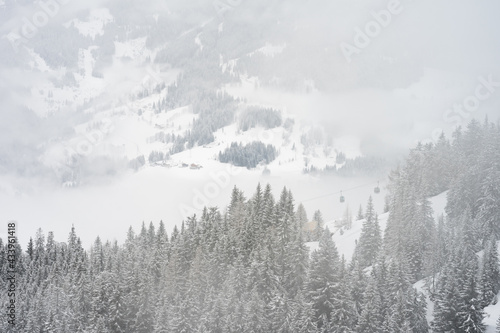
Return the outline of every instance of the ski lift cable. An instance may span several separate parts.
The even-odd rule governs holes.
[[[360,185],[346,189],[345,189],[335,192],[328,193],[323,195],[311,198],[306,199],[304,200],[300,200],[301,203],[305,202],[315,200],[326,197],[334,195],[336,195],[351,191],[356,189],[369,186],[369,185],[378,184],[378,181],[374,182],[371,182],[366,184]]]

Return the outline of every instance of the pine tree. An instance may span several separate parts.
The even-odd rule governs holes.
[[[459,332],[460,327],[457,323],[457,314],[460,308],[460,301],[458,296],[459,292],[458,282],[455,276],[457,268],[456,265],[450,262],[442,271],[438,283],[434,304],[434,320],[432,324],[433,331],[437,333],[442,332]],[[458,257],[450,258],[458,261]]]
[[[484,312],[481,308],[477,290],[478,290],[477,276],[478,268],[478,259],[476,254],[474,253],[472,241],[469,235],[468,229],[465,229],[462,237],[461,262],[461,268],[458,274],[458,278],[460,289],[460,298],[461,296],[460,310],[458,314],[458,318],[460,326],[465,332],[478,333],[483,332],[485,327],[482,322],[484,317]]]
[[[487,306],[494,300],[498,293],[500,289],[500,275],[497,244],[493,239],[487,242],[484,252],[481,272],[480,287],[480,302],[483,307]]]
[[[464,309],[460,314],[463,318],[463,324],[459,327],[463,332],[472,333],[481,333],[485,332],[485,326],[482,322],[484,317],[484,314],[480,308],[479,302],[475,299],[472,299],[467,302],[468,307]]]
[[[168,312],[170,313],[168,325],[169,329],[169,332],[184,333],[189,333],[195,331],[195,329],[189,319],[189,314],[190,310],[185,300],[180,293],[177,293],[172,303],[168,305],[169,309]]]
[[[286,292],[280,288],[275,290],[274,291],[269,304],[268,303],[269,313],[269,331],[272,332],[281,332],[279,333],[291,332],[292,330],[291,324],[293,320],[292,315],[292,303],[286,294]]]
[[[27,251],[26,251],[28,255],[29,259],[29,261],[31,261],[33,260],[34,250],[34,246],[32,237],[31,236],[28,244]]]
[[[275,266],[278,268],[277,277],[285,290],[290,293],[296,286],[292,272],[297,268],[292,266],[296,263],[294,259],[296,259],[295,254],[288,250],[292,247],[297,235],[300,230],[297,230],[298,225],[295,219],[293,200],[292,194],[285,187],[281,194],[280,199],[276,206],[276,220],[274,224],[274,233],[271,234],[271,241],[275,244],[272,246],[276,249]]]
[[[319,241],[320,238],[324,230],[324,220],[322,214],[320,210],[316,210],[314,214],[313,219],[316,223],[316,227],[311,238],[311,241]]]
[[[94,242],[93,246],[91,247],[90,256],[90,271],[92,275],[101,273],[104,269],[104,256],[102,243],[100,237],[98,236]]]
[[[169,253],[169,244],[168,235],[165,229],[164,221],[160,221],[159,227],[154,242],[154,248],[153,257],[151,263],[151,269],[153,277],[154,285],[158,290],[162,273],[162,269],[166,263],[168,259]]]
[[[265,235],[267,227],[266,223],[264,221],[264,195],[260,183],[259,183],[255,192],[249,203],[249,216],[252,230],[252,234],[254,239],[254,247],[260,246]]]
[[[370,196],[369,198],[365,216],[359,241],[356,247],[356,255],[362,267],[370,266],[374,263],[379,251],[382,242],[381,239],[381,232],[378,223],[378,218],[374,210],[372,197]]]
[[[380,333],[384,332],[383,322],[384,320],[382,312],[382,306],[380,297],[379,293],[377,289],[376,283],[374,278],[370,278],[368,284],[367,288],[364,295],[364,301],[363,308],[360,315],[356,329],[357,332],[365,332]]]
[[[268,319],[268,315],[266,311],[266,304],[260,296],[257,289],[252,289],[248,296],[248,300],[245,304],[244,317],[243,321],[244,325],[243,332],[250,332],[263,333],[267,332],[269,325]]]
[[[500,239],[500,153],[500,130],[492,128],[485,130],[485,144],[483,148],[479,163],[480,167],[478,178],[480,178],[479,190],[480,194],[477,196],[478,210],[478,219],[481,223],[480,227],[482,239],[485,240],[492,236],[496,239]]]
[[[305,244],[298,220],[292,228],[292,238],[287,247],[287,259],[290,268],[286,279],[285,280],[285,286],[289,293],[289,297],[292,298],[300,292],[304,288],[307,278],[309,251]]]
[[[388,319],[388,323],[387,332],[394,333],[414,333],[410,328],[410,324],[409,319],[410,315],[409,310],[407,306],[407,302],[406,295],[404,291],[398,291],[395,298],[395,302],[393,304],[390,309],[390,314]]]
[[[367,282],[367,278],[364,273],[362,268],[359,264],[357,259],[353,258],[348,275],[351,282],[350,291],[350,297],[353,302],[355,310],[356,316],[358,317],[362,310],[364,302],[364,296]]]
[[[335,245],[331,237],[331,234],[327,228],[320,239],[318,251],[312,252],[307,290],[315,312],[315,320],[320,328],[322,324],[321,319],[326,316],[326,322],[330,323],[334,301],[338,292],[338,284],[339,256]]]
[[[430,257],[428,261],[427,267],[427,271],[431,278],[430,291],[432,295],[436,289],[435,283],[439,273],[444,265],[445,265],[448,254],[448,244],[449,239],[444,221],[444,216],[440,215],[437,226],[435,234],[432,241],[432,249]]]
[[[408,299],[409,297],[408,303],[409,313],[408,311],[410,317],[409,321],[413,330],[412,333],[425,333],[429,332],[429,325],[427,319],[427,303],[425,295],[417,292],[413,287],[407,295]]]
[[[462,332],[466,331],[475,332],[481,332],[484,328],[482,322],[484,314],[479,304],[477,289],[477,277],[478,261],[473,249],[473,240],[469,237],[470,233],[467,227],[457,238],[453,246],[452,254],[442,272],[438,283],[437,292],[435,296],[435,303],[433,328],[435,332]]]
[[[292,302],[291,311],[291,316],[292,320],[290,326],[292,332],[296,332],[313,333],[317,332],[317,327],[314,321],[314,311],[311,303],[307,301],[305,296],[302,292],[298,292]]]
[[[308,221],[307,213],[302,203],[300,203],[297,208],[296,215],[296,219],[299,224],[300,227],[303,227]]]
[[[356,220],[358,221],[364,219],[363,209],[361,204],[360,204],[357,215]]]
[[[268,230],[272,225],[272,224],[275,219],[275,202],[270,184],[267,184],[264,191],[263,198],[263,214],[264,230]]]
[[[347,229],[351,229],[352,227],[352,215],[349,206],[347,205],[345,210],[344,213],[342,221],[342,226],[343,226]]]
[[[330,325],[332,332],[339,333],[346,333],[351,332],[356,323],[357,315],[355,305],[351,297],[351,293],[346,265],[344,258],[342,258],[339,269],[339,275],[338,290],[332,303],[332,307]]]

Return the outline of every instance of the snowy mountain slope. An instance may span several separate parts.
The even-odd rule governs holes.
[[[363,222],[366,220],[362,219],[353,222],[351,228],[346,230],[337,227],[335,221],[329,221],[325,223],[325,227],[329,227],[327,228],[334,233],[332,237],[337,247],[340,256],[344,256],[347,261],[351,260],[355,250],[357,239],[358,241],[361,234]],[[380,227],[383,232],[387,223],[388,213],[385,213],[378,216],[378,220]],[[317,249],[319,244],[318,242],[308,242],[307,245],[312,252]]]
[[[174,9],[163,9],[137,25],[120,26],[122,12],[105,5],[64,22],[62,29],[83,39],[77,43],[75,68],[54,65],[39,49],[27,45],[32,70],[44,73],[24,103],[39,116],[44,117],[73,110],[80,110],[88,117],[76,124],[74,136],[50,139],[39,146],[43,147],[40,159],[45,166],[64,164],[73,156],[58,151],[75,151],[77,146],[88,143],[88,134],[94,135],[93,125],[104,119],[110,126],[98,133],[99,140],[90,142],[93,158],[109,154],[115,159],[132,159],[143,154],[147,158],[152,151],[168,152],[171,147],[151,139],[160,132],[176,135],[186,134],[196,117],[186,112],[182,119],[167,121],[154,108],[155,103],[168,95],[167,86],[175,81],[179,73],[191,69],[192,62],[200,77],[206,76],[202,69],[209,53],[214,51],[219,72],[230,72],[232,78],[210,88],[216,91],[223,91],[240,100],[243,106],[257,105],[280,110],[284,120],[289,119],[294,121],[292,129],[281,127],[273,129],[254,128],[244,132],[238,131],[236,123],[213,131],[215,141],[208,146],[189,148],[178,156],[172,156],[174,164],[195,155],[198,164],[211,160],[233,142],[249,143],[256,140],[271,144],[279,151],[278,158],[268,166],[274,172],[300,173],[304,168],[319,169],[336,166],[337,153],[342,152],[349,158],[371,154],[384,155],[391,151],[395,137],[411,137],[409,141],[432,139],[436,131],[434,115],[453,101],[458,91],[463,91],[468,78],[463,75],[439,69],[423,68],[421,77],[416,77],[412,84],[394,89],[365,88],[354,91],[330,91],[321,85],[321,78],[317,74],[336,62],[312,62],[306,71],[298,70],[292,80],[286,76],[290,71],[279,71],[279,64],[295,69],[301,55],[296,52],[301,48],[312,54],[321,49],[322,56],[329,49],[320,43],[310,44],[301,39],[295,40],[281,30],[293,26],[293,32],[302,36],[308,28],[296,22],[262,20],[266,25],[254,24],[261,29],[265,27],[276,32],[270,35],[258,34],[249,36],[247,43],[234,45],[235,36],[244,32],[235,20],[227,18],[221,22],[214,11],[205,12],[192,22],[169,26],[169,33],[154,35],[148,32],[163,28],[162,21],[176,17]],[[313,144],[303,145],[303,137],[310,133],[312,137],[321,132],[322,139]],[[398,116],[402,107],[410,114],[418,115],[413,122]],[[358,110],[370,110],[361,121],[354,115]],[[397,141],[396,145],[406,148],[408,142]],[[432,118],[422,114],[422,110],[428,110]],[[221,40],[214,44],[213,39],[215,35]],[[336,80],[345,76],[339,71]],[[179,108],[189,108],[189,102]],[[294,82],[290,87],[288,79]]]
[[[87,19],[83,21],[78,19],[74,19],[70,21],[65,24],[66,27],[73,26],[79,31],[79,33],[85,36],[90,36],[93,40],[98,35],[102,36],[104,33],[104,27],[109,23],[113,21],[113,17],[110,13],[108,8],[99,8],[91,10]]]
[[[379,117],[383,109],[388,116],[387,121],[381,121],[383,128],[377,130],[382,133],[400,126],[407,133],[417,131],[412,140],[432,137],[434,129],[425,118],[403,128],[400,123],[393,124],[395,114],[401,109],[401,105],[414,106],[414,111],[428,110],[434,114],[441,114],[435,108],[444,108],[454,97],[452,92],[463,88],[466,78],[457,74],[438,70],[425,69],[421,78],[408,87],[385,91],[366,89],[353,94],[338,93],[330,94],[316,88],[318,83],[315,77],[302,77],[300,85],[305,89],[298,91],[290,91],[285,88],[283,80],[278,74],[276,86],[270,86],[259,71],[251,71],[253,61],[258,62],[261,56],[273,64],[289,60],[298,45],[289,41],[290,37],[285,34],[278,34],[270,38],[253,36],[246,47],[239,49],[238,58],[228,58],[230,47],[226,48],[226,43],[219,51],[221,71],[229,70],[237,81],[219,87],[233,96],[246,99],[247,103],[272,107],[292,116],[301,132],[306,132],[308,127],[327,125],[333,127],[328,132],[330,143],[321,144],[306,155],[308,164],[321,168],[334,165],[335,150],[344,152],[350,158],[365,153],[374,129],[370,128],[373,119],[368,115],[361,125],[357,118],[348,116],[356,109],[370,109],[372,117]],[[173,70],[151,69],[159,51],[170,47],[168,43],[154,45],[149,41],[152,37],[143,31],[144,27],[136,26],[124,35],[115,35],[110,46],[113,51],[110,64],[102,65],[101,53],[115,26],[120,13],[106,7],[101,7],[64,23],[65,30],[75,29],[86,41],[78,50],[77,69],[50,67],[34,49],[30,49],[34,68],[47,73],[58,81],[44,80],[38,84],[27,104],[41,116],[49,115],[69,107],[84,108],[87,103],[104,98],[106,103],[110,103],[119,107],[148,108],[140,98],[127,106],[118,101],[136,93],[137,88],[142,89],[146,78],[154,77],[149,89],[160,83],[170,84],[182,68]],[[210,42],[210,35],[213,31],[225,42],[239,32],[223,28],[235,22],[218,22],[214,11],[208,17],[200,16],[199,21],[172,33],[176,42],[194,44],[196,52],[201,54],[205,49],[215,47]],[[303,170],[298,144],[300,137],[298,129],[290,139],[290,146],[281,142],[276,146],[280,151],[280,157],[274,164],[278,167],[291,161],[301,160],[291,168],[295,170]],[[283,133],[249,133],[245,136],[236,139],[243,142],[275,135],[276,142]],[[158,17],[173,15],[170,9],[164,12],[156,13],[150,24],[161,22]],[[292,25],[299,34],[304,27],[293,21]],[[226,137],[213,144],[219,146],[230,138]],[[239,65],[239,60],[244,58],[247,63]],[[293,144],[297,147],[295,151],[290,151]],[[373,96],[384,94],[382,99]],[[195,61],[203,61],[201,56]],[[142,142],[135,142],[140,147]]]
[[[496,333],[497,322],[500,317],[500,302],[497,302],[496,304],[488,306],[484,309],[485,313],[485,317],[483,322],[485,323],[486,327],[485,333]],[[497,296],[497,300],[498,299],[500,298],[500,292]],[[498,248],[500,251],[500,243],[496,243],[498,244]]]
[[[359,238],[361,234],[363,222],[365,220],[359,220],[354,222],[351,229],[341,232],[341,230],[337,230],[332,237],[339,251],[339,254],[344,256],[346,260],[350,261],[354,253],[356,243]],[[378,220],[381,230],[385,230],[389,213],[379,214],[379,220]]]
[[[428,294],[426,286],[428,282],[424,279],[417,282],[412,286],[418,291],[421,292],[425,295],[426,299],[426,316],[429,326],[434,318],[433,311],[434,313],[434,303],[431,301],[429,293]]]
[[[91,146],[90,153],[85,152],[85,156],[103,155],[131,159],[141,155],[148,156],[151,151],[162,151],[167,153],[172,146],[154,142],[153,137],[160,132],[172,135],[182,135],[188,131],[198,116],[189,111],[190,104],[160,113],[154,108],[155,103],[167,96],[167,89],[155,90],[159,85],[167,86],[173,82],[181,70],[171,68],[150,63],[158,51],[146,48],[146,37],[115,42],[112,63],[109,67],[99,69],[99,75],[95,73],[98,60],[95,53],[100,47],[94,46],[79,49],[77,71],[72,75],[72,85],[62,85],[49,81],[39,85],[39,89],[33,91],[32,101],[27,104],[41,117],[46,117],[68,108],[82,109],[87,119],[75,126],[73,136],[51,140],[40,159],[48,167],[66,162],[82,143]],[[336,165],[337,152],[343,151],[349,159],[360,155],[360,140],[328,137],[323,128],[304,123],[291,112],[286,112],[291,103],[253,104],[242,102],[245,106],[256,105],[280,110],[284,120],[293,120],[292,130],[281,127],[267,130],[259,127],[243,132],[238,129],[237,122],[214,132],[215,141],[202,149],[195,147],[172,158],[175,164],[189,156],[197,155],[197,164],[212,159],[233,142],[249,143],[257,140],[275,146],[280,156],[269,165],[273,170],[299,173],[308,165],[319,169]],[[81,35],[94,37],[103,34],[103,29],[114,19],[109,12],[103,9],[92,13],[86,22],[75,20],[67,24],[77,26]],[[69,74],[63,69],[54,69],[49,66],[31,49],[35,67],[63,80]],[[322,131],[322,142],[309,147],[307,152],[301,141],[304,133]],[[286,46],[276,46],[268,43],[256,51],[270,57],[278,53]],[[106,130],[98,129],[96,135],[95,125],[102,122],[109,124]],[[97,140],[88,139],[89,135],[98,136]],[[244,83],[248,80],[243,76],[240,81]],[[144,91],[148,91],[147,96],[140,96]]]
[[[343,228],[338,228],[335,220],[331,220],[324,224],[333,232],[333,238],[340,256],[343,256],[347,261],[351,260],[356,247],[356,243],[359,239],[361,235],[363,220],[354,221],[351,228],[347,230]],[[445,214],[446,201],[447,191],[429,199],[432,207],[435,219],[437,219],[441,214]],[[488,326],[487,332],[495,332],[493,328],[496,326],[496,320],[500,315],[500,308],[499,304],[485,308],[487,315],[485,322]],[[426,283],[425,279],[413,284],[418,291],[423,292],[426,297],[427,303],[427,319],[429,323],[433,320],[433,314],[434,304],[430,299],[425,287]],[[378,214],[378,221],[382,232],[385,230],[389,213]],[[320,243],[316,242],[308,242],[306,244],[311,252],[317,249]],[[497,244],[500,246],[500,242]]]
[[[353,222],[351,228],[346,230],[338,227],[335,220],[330,220],[324,224],[333,233],[332,237],[337,247],[338,251],[341,256],[344,256],[347,261],[351,260],[355,249],[357,240],[359,240],[361,234],[363,222],[365,220],[358,220]],[[440,215],[445,213],[446,199],[447,191],[440,194],[429,199],[434,213],[435,219]],[[382,232],[385,230],[389,213],[378,214],[378,221]],[[307,245],[311,252],[318,248],[318,242],[308,242]]]
[[[500,317],[500,303],[497,302],[484,308],[485,316],[483,322],[486,326],[485,333],[496,333],[497,321]],[[427,304],[427,319],[430,324],[434,318],[433,313],[434,307],[434,303],[430,299],[429,294],[426,288],[427,281],[425,279],[415,283],[414,286],[418,291],[422,292],[426,296]],[[500,251],[500,242],[497,242],[497,250]],[[481,258],[482,254],[482,251],[476,255]],[[500,296],[500,292],[497,296],[497,300]]]

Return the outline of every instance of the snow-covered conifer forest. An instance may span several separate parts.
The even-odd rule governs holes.
[[[413,148],[402,164],[391,172],[385,228],[381,228],[371,195],[362,214],[363,219],[352,223],[361,231],[353,256],[347,257],[339,252],[328,226],[306,229],[307,213],[303,207],[298,208],[291,191],[284,187],[278,198],[274,196],[270,185],[258,185],[252,194],[234,187],[226,209],[206,207],[201,215],[187,218],[168,235],[164,222],[145,224],[138,230],[129,229],[124,243],[96,238],[89,250],[83,249],[77,230],[71,228],[66,242],[56,242],[54,233],[38,231],[25,247],[18,246],[17,327],[25,332],[350,332],[483,332],[485,315],[499,315],[496,305],[500,282],[497,240],[500,232],[500,128],[492,123],[472,121],[466,128],[455,131],[451,140],[442,136],[436,144],[420,145]],[[429,198],[447,190],[446,214],[435,221]],[[0,246],[3,286],[7,286],[6,245]],[[1,304],[6,304],[6,287],[0,291]],[[9,331],[5,319],[1,331]],[[341,226],[346,232],[355,227]]]

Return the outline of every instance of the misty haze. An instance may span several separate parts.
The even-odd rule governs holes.
[[[0,0],[0,305],[0,332],[449,332],[500,332],[500,269],[498,259],[500,227],[500,2],[492,0],[465,1],[355,0],[316,1],[180,0],[152,1]]]

